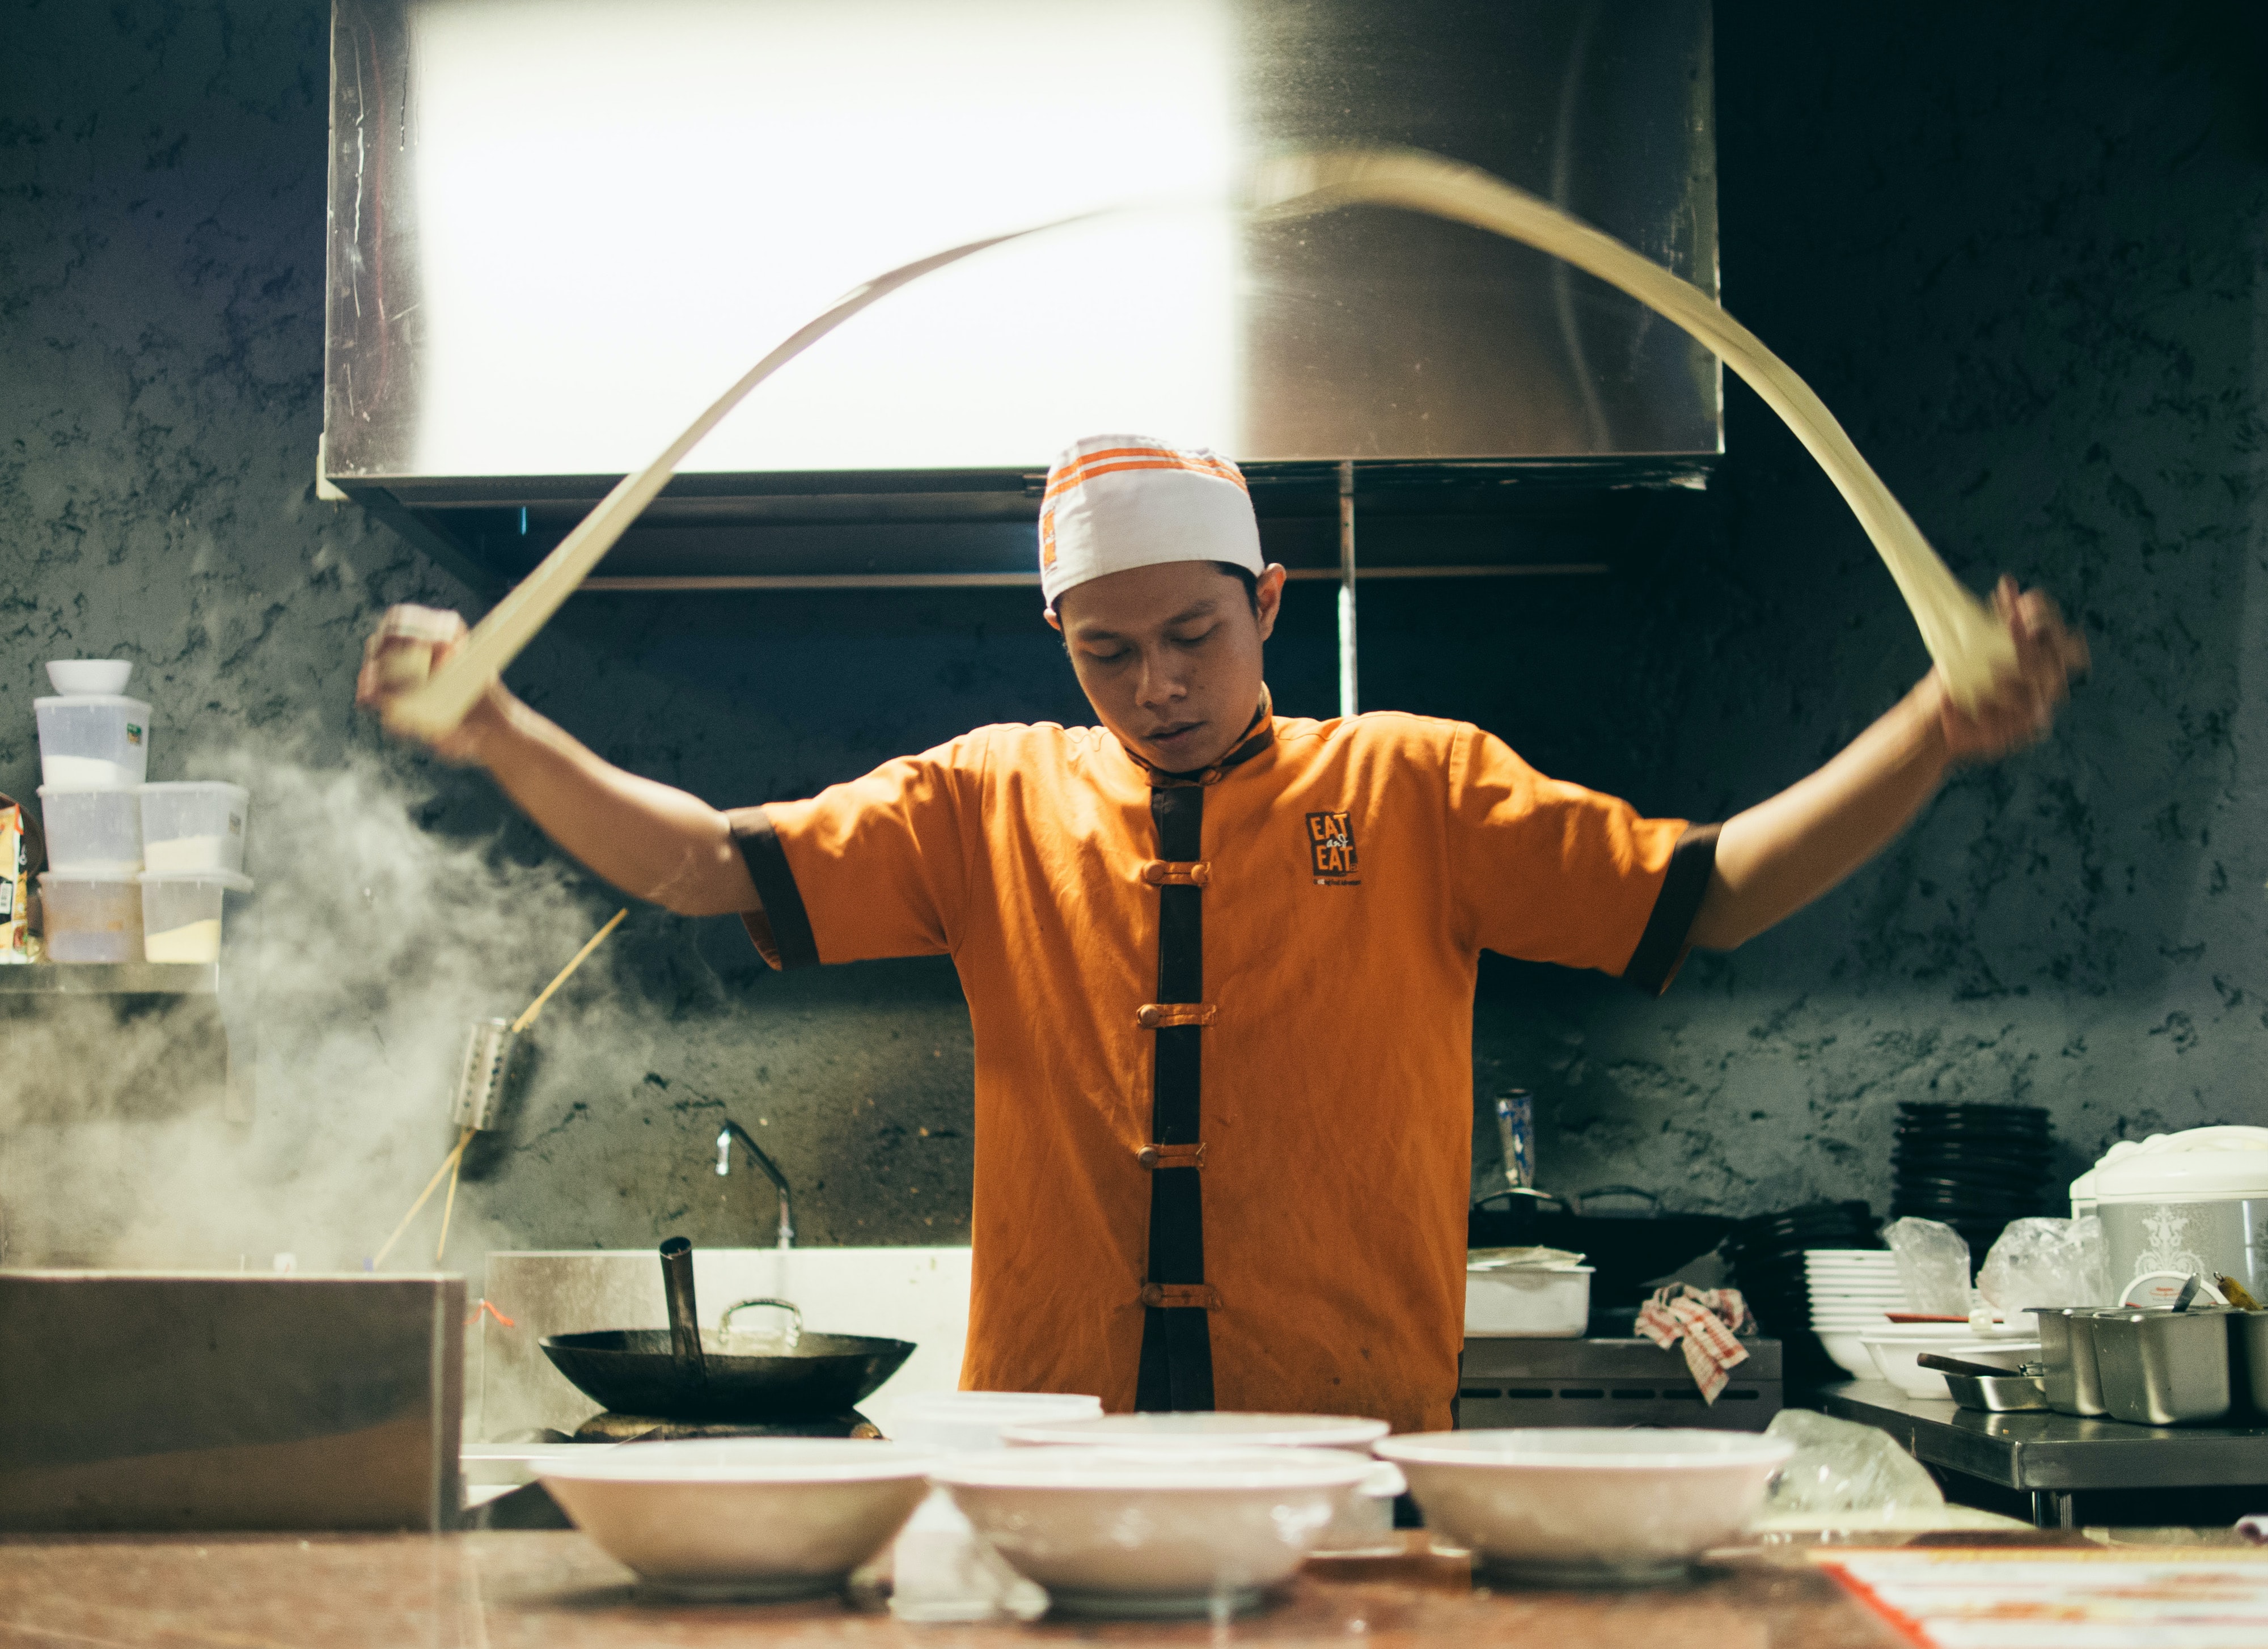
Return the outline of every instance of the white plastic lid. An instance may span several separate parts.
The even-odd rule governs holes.
[[[2098,1204],[2152,1201],[2190,1201],[2268,1196],[2268,1151],[2247,1150],[2142,1152],[2093,1171],[2093,1194]]]
[[[143,872],[135,879],[141,884],[202,884],[217,883],[232,891],[244,892],[252,890],[255,884],[252,879],[239,872],[219,870],[202,870],[191,872]]]
[[[136,794],[137,787],[112,785],[42,785],[36,787],[36,793],[42,797],[53,795],[108,795],[130,796]]]
[[[131,867],[120,869],[53,869],[41,872],[40,877],[40,881],[92,882],[122,884],[133,884],[145,879]]]
[[[151,708],[150,703],[124,696],[108,695],[63,695],[35,697],[33,702],[35,709],[49,707],[121,707],[141,711],[146,719]]]
[[[141,792],[188,792],[217,791],[230,792],[240,799],[248,799],[249,791],[243,786],[228,781],[205,780],[202,781],[172,781],[146,783],[137,787]]]

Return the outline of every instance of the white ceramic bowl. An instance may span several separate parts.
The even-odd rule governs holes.
[[[132,661],[108,659],[51,660],[46,664],[46,673],[58,695],[99,695],[114,696],[122,694],[133,669]]]
[[[1879,1371],[1859,1333],[1855,1331],[1837,1331],[1814,1326],[1822,1348],[1833,1361],[1855,1379],[1870,1380],[1877,1377]]]
[[[1557,1428],[1457,1432],[1391,1437],[1375,1446],[1377,1454],[1402,1466],[1429,1527],[1473,1550],[1477,1568],[1494,1577],[1548,1585],[1612,1586],[1658,1584],[1679,1579],[1705,1550],[1737,1538],[1759,1511],[1768,1481],[1795,1450],[1785,1439],[1716,1431]]]
[[[1925,1351],[2015,1370],[2027,1359],[2036,1358],[2042,1347],[2037,1338],[1977,1337],[1954,1325],[1889,1325],[1881,1332],[1869,1330],[1861,1338],[1881,1377],[1909,1395],[1949,1399],[1951,1394],[1942,1373],[1918,1366],[1917,1357]],[[1923,1332],[1897,1332],[1902,1328]]]
[[[1902,1290],[1886,1289],[1875,1291],[1828,1290],[1814,1288],[1808,1295],[1813,1305],[1844,1303],[1849,1304],[1862,1303],[1877,1305],[1895,1309],[1904,1307],[1905,1297]]]
[[[1372,1467],[1369,1460],[1338,1449],[1238,1448],[1151,1450],[1056,1446],[1018,1448],[945,1461],[932,1474],[978,1531],[1020,1572],[1049,1591],[1056,1610],[1064,1614],[1138,1618],[1188,1617],[1249,1609],[1292,1575]]]
[[[926,1477],[939,1455],[891,1443],[852,1439],[745,1439],[630,1444],[589,1450],[589,1459],[544,1460],[538,1478],[580,1529],[653,1590],[681,1598],[769,1600],[816,1596],[839,1588],[849,1574],[888,1542],[929,1491]]]
[[[1371,1446],[1390,1430],[1386,1421],[1344,1416],[1215,1412],[1122,1414],[1086,1420],[1021,1424],[1006,1428],[1005,1440],[1016,1446],[1097,1446],[1147,1449],[1217,1450],[1224,1447],[1328,1448],[1351,1452],[1369,1463],[1370,1475],[1316,1542],[1315,1552],[1343,1556],[1382,1553],[1390,1544],[1398,1550],[1393,1530],[1393,1500],[1407,1490],[1403,1474],[1392,1463],[1370,1459]]]
[[[1009,1426],[1045,1422],[1091,1420],[1101,1417],[1102,1406],[1099,1396],[1063,1394],[970,1391],[916,1393],[886,1402],[884,1426],[891,1439],[920,1447],[950,1450],[995,1449],[1004,1447],[1003,1433]]]
[[[1117,1447],[1217,1450],[1225,1447],[1290,1447],[1351,1449],[1367,1455],[1370,1447],[1391,1430],[1386,1421],[1351,1417],[1226,1412],[1119,1414],[1086,1419],[1016,1424],[1005,1429],[1004,1439],[1012,1445],[1088,1445]]]

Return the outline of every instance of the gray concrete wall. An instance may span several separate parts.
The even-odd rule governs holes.
[[[2047,748],[1956,782],[1899,847],[1838,894],[1730,958],[1697,958],[1664,1003],[1640,1003],[1608,982],[1491,963],[1483,981],[1476,1082],[1538,1090],[1546,1182],[1655,1185],[1676,1205],[1749,1212],[1824,1193],[1886,1199],[1889,1119],[1898,1098],[2020,1099],[2054,1108],[2066,1169],[2121,1131],[2262,1116],[2260,740],[2262,244],[2268,175],[2215,93],[2228,43],[2135,5],[2060,8],[2053,26],[1972,6],[1868,14],[1727,4],[1719,23],[1725,284],[1729,304],[1818,386],[1918,519],[1974,584],[2005,567],[2058,590],[2087,624],[2099,670]],[[157,775],[245,774],[259,787],[262,1112],[248,1131],[201,1115],[102,1135],[145,1148],[98,1165],[68,1096],[0,1120],[8,1260],[214,1258],[283,1248],[350,1265],[372,1250],[449,1144],[441,1092],[459,1018],[514,1011],[615,903],[500,807],[487,783],[388,749],[348,708],[358,638],[387,602],[473,599],[382,527],[312,497],[320,385],[325,8],[227,0],[214,4],[18,5],[0,83],[0,785],[27,797],[37,780],[30,704],[43,658],[119,652],[158,705]],[[677,1228],[706,1243],[768,1233],[762,1196],[706,1166],[719,1114],[760,1129],[799,1187],[808,1240],[916,1242],[964,1237],[970,1159],[968,1031],[949,968],[907,962],[781,978],[760,968],[735,928],[641,910],[541,1026],[542,1058],[508,1137],[477,1147],[458,1217],[477,1247],[642,1243]],[[1365,594],[1366,701],[1481,721],[1547,768],[1665,811],[1720,817],[1822,761],[1921,673],[1925,656],[1872,551],[1800,449],[1736,386],[1724,482],[1683,534],[1610,548],[1629,571],[1609,585],[1378,588]],[[514,674],[524,694],[613,758],[725,803],[804,791],[983,720],[1079,716],[1069,671],[1021,593],[579,601]],[[1329,603],[1303,591],[1270,660],[1284,710],[1329,710]]]
[[[1628,1178],[1729,1211],[1771,1208],[1817,1193],[1886,1200],[1889,1128],[1899,1099],[2015,1101],[2051,1108],[2067,1174],[2114,1137],[2215,1121],[2268,1122],[2259,1078],[2268,1007],[2263,963],[2264,785],[2264,414],[2268,414],[2268,149],[2261,144],[2259,30],[2234,7],[1917,8],[1825,13],[1729,4],[1719,7],[1720,158],[1727,301],[1817,387],[1919,523],[1973,585],[2004,570],[2055,590],[2085,626],[2097,670],[2045,748],[1956,780],[1901,843],[1840,892],[1727,958],[1699,958],[1663,1004],[1644,1007],[1536,979],[1546,1006],[1498,1000],[1483,1064],[1548,1074],[1543,1158],[1554,1183]],[[1781,786],[1844,743],[1918,673],[1922,658],[1881,570],[1817,471],[1752,396],[1734,395],[1720,539],[1711,555],[1665,563],[1639,637],[1655,696],[1681,707],[1646,794],[1718,813]]]

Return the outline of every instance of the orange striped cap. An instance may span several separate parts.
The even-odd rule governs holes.
[[[1108,574],[1147,565],[1184,561],[1221,561],[1246,567],[1257,575],[1265,570],[1256,521],[1243,478],[1233,462],[1202,447],[1177,447],[1145,435],[1104,435],[1082,438],[1060,453],[1049,472],[1039,521],[1039,556],[1047,610],[1052,613],[1063,591]]]

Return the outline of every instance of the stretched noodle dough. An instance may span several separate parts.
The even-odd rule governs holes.
[[[1741,375],[1794,432],[1843,495],[1891,572],[1957,703],[1971,707],[2015,657],[2009,633],[1944,564],[1808,386],[1705,292],[1602,232],[1488,173],[1416,150],[1313,152],[1262,163],[1249,177],[1245,207],[1262,217],[1301,216],[1356,203],[1392,205],[1460,221],[1535,246],[1620,288],[1699,340]],[[474,629],[461,650],[421,687],[392,703],[388,724],[431,738],[454,728],[494,678],[514,659],[671,477],[677,465],[756,385],[853,314],[921,276],[986,248],[1079,219],[1067,218],[961,246],[902,267],[857,289],[767,355],[643,470],[624,479]]]
[[[1932,659],[1943,669],[1956,702],[1970,708],[1990,688],[1997,670],[2014,669],[2015,647],[2006,626],[1955,578],[1809,386],[1706,293],[1596,229],[1486,173],[1418,151],[1352,151],[1299,155],[1263,163],[1254,173],[1250,204],[1263,217],[1301,216],[1357,202],[1398,206],[1472,225],[1536,247],[1624,291],[1703,342],[1742,377],[1793,431],[1840,491],[1877,549],[1912,612]]]

